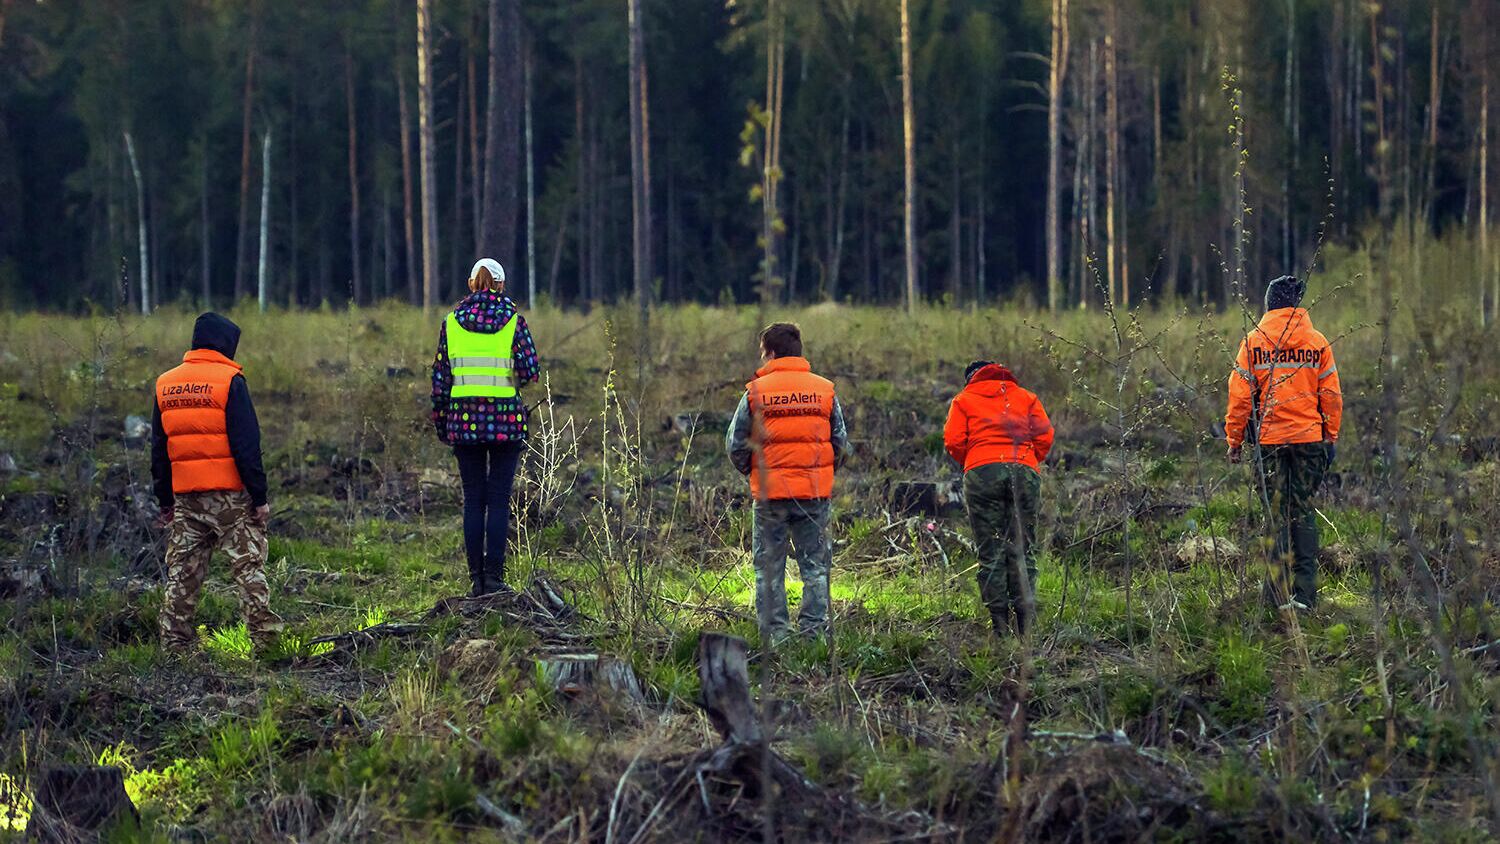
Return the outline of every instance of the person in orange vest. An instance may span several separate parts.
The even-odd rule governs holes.
[[[1314,327],[1308,311],[1300,306],[1306,285],[1290,275],[1272,280],[1265,295],[1266,314],[1240,345],[1234,370],[1229,377],[1229,398],[1225,424],[1229,463],[1240,464],[1245,442],[1251,443],[1262,501],[1268,506],[1275,530],[1273,558],[1268,568],[1264,596],[1281,610],[1306,611],[1317,605],[1318,530],[1313,500],[1333,462],[1342,419],[1342,392],[1330,341]]]
[[[268,551],[266,531],[270,513],[258,422],[241,365],[234,361],[240,334],[237,324],[211,311],[196,318],[191,346],[180,364],[156,380],[153,419],[152,469],[155,495],[160,507],[159,526],[170,528],[166,557],[167,581],[159,622],[162,642],[171,651],[188,651],[197,639],[193,619],[211,556],[221,546],[227,554],[251,641],[261,651],[274,645],[283,623],[271,609],[264,568]]]
[[[848,446],[847,428],[833,382],[812,373],[804,354],[799,326],[789,323],[774,323],[759,334],[762,366],[748,384],[727,430],[726,447],[736,470],[747,476],[754,501],[752,535],[757,615],[763,643],[771,645],[787,637],[789,625],[784,579],[787,553],[795,548],[803,589],[798,625],[803,636],[814,637],[828,634],[832,551],[829,524],[835,469],[844,461]]]
[[[1054,440],[1054,429],[1038,396],[1021,387],[1010,370],[992,361],[970,362],[965,372],[965,386],[951,403],[943,433],[947,454],[964,468],[963,492],[979,561],[977,575],[981,597],[989,611],[995,635],[1004,635],[1011,631],[1025,635],[1035,617],[1036,525],[1040,494],[1039,464],[1046,459]]]

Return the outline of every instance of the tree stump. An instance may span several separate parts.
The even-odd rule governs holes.
[[[899,517],[916,516],[938,516],[940,507],[937,483],[927,481],[902,481],[894,483],[891,489],[890,506],[893,514]]]
[[[626,699],[635,702],[644,702],[646,697],[640,682],[631,665],[612,656],[593,653],[555,654],[538,660],[541,675],[552,688],[570,698],[577,698],[588,692]]]
[[[726,634],[705,632],[700,635],[697,657],[703,706],[713,724],[727,742],[738,744],[759,744],[763,736],[750,693],[748,670],[748,646],[745,640]]]
[[[139,824],[139,814],[125,791],[123,772],[115,766],[62,766],[46,770],[35,799],[36,811],[28,825],[27,837],[42,840],[67,839],[69,828],[90,831],[99,830],[117,821]]]

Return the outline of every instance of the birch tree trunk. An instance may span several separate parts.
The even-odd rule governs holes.
[[[348,42],[351,36],[346,35],[344,62],[347,124],[347,161],[350,196],[349,219],[349,235],[352,276],[351,281],[352,298],[355,305],[363,304],[364,278],[360,252],[360,186],[358,174],[357,114],[354,87],[354,71],[351,48]],[[264,291],[262,291],[262,309],[264,309]],[[268,129],[267,144],[270,138]]]
[[[779,212],[778,185],[781,177],[779,151],[782,79],[784,67],[784,14],[779,0],[769,0],[767,10],[767,57],[765,106],[766,110],[765,143],[762,158],[761,208],[762,212],[762,276],[760,300],[763,318],[765,306],[777,297],[780,278],[778,270],[778,238],[783,225]]]
[[[148,316],[151,312],[146,207],[143,181],[132,137],[129,131],[124,131],[124,138],[128,159],[136,187],[138,251],[139,257],[139,292],[141,313]]]
[[[212,248],[211,239],[212,235],[208,196],[209,185],[208,176],[208,146],[205,138],[200,165],[200,238],[201,302],[204,310],[211,310],[211,258]]]
[[[423,248],[423,308],[425,313],[434,304],[437,269],[437,216],[435,157],[436,152],[433,128],[433,85],[431,65],[431,0],[417,0],[417,44],[419,99],[419,130],[421,174]]]
[[[1047,194],[1045,213],[1049,311],[1056,313],[1062,304],[1061,237],[1059,207],[1061,184],[1061,134],[1062,102],[1068,50],[1068,0],[1052,0],[1051,41],[1051,53],[1049,75]]]
[[[405,77],[405,51],[397,48],[396,79],[398,95],[398,111],[402,173],[403,205],[404,263],[407,282],[407,301],[412,304],[418,303],[418,276],[415,238],[413,169],[410,133],[411,120],[407,87]]]
[[[482,254],[500,261],[503,267],[512,268],[515,247],[518,200],[521,87],[520,73],[519,0],[489,0],[489,68],[484,185]]]
[[[914,314],[917,298],[917,261],[915,193],[915,122],[913,98],[911,43],[908,0],[900,0],[903,122],[904,176],[905,304],[908,315]]]
[[[1108,26],[1104,39],[1105,80],[1106,84],[1106,207],[1105,229],[1106,245],[1106,279],[1111,301],[1129,307],[1128,293],[1121,297],[1122,287],[1119,283],[1118,252],[1116,226],[1117,188],[1119,181],[1117,48],[1118,14],[1117,0],[1110,0],[1108,11]]]
[[[245,67],[245,77],[242,102],[242,149],[236,256],[233,293],[235,302],[244,296],[244,274],[246,258],[251,160],[251,126],[255,71],[260,20],[258,3],[251,1],[251,27]]]
[[[268,305],[269,228],[269,214],[271,166],[272,132],[268,126],[263,139],[262,158],[262,174],[257,283],[259,311],[265,312]]]

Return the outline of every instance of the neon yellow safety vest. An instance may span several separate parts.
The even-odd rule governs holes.
[[[511,398],[517,395],[512,350],[518,319],[513,315],[498,333],[489,334],[469,331],[460,325],[455,314],[451,313],[446,317],[446,335],[449,359],[454,381],[450,394],[454,398],[472,397]]]

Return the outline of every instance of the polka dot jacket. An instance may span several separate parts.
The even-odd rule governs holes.
[[[432,369],[432,420],[440,439],[450,445],[471,444],[525,440],[527,432],[527,412],[522,398],[451,397],[453,380],[445,327],[440,329],[436,354]],[[454,311],[460,324],[467,330],[483,333],[498,333],[510,319],[518,320],[512,351],[517,387],[538,381],[540,369],[538,357],[529,328],[510,298],[491,292],[471,293],[455,306]]]

